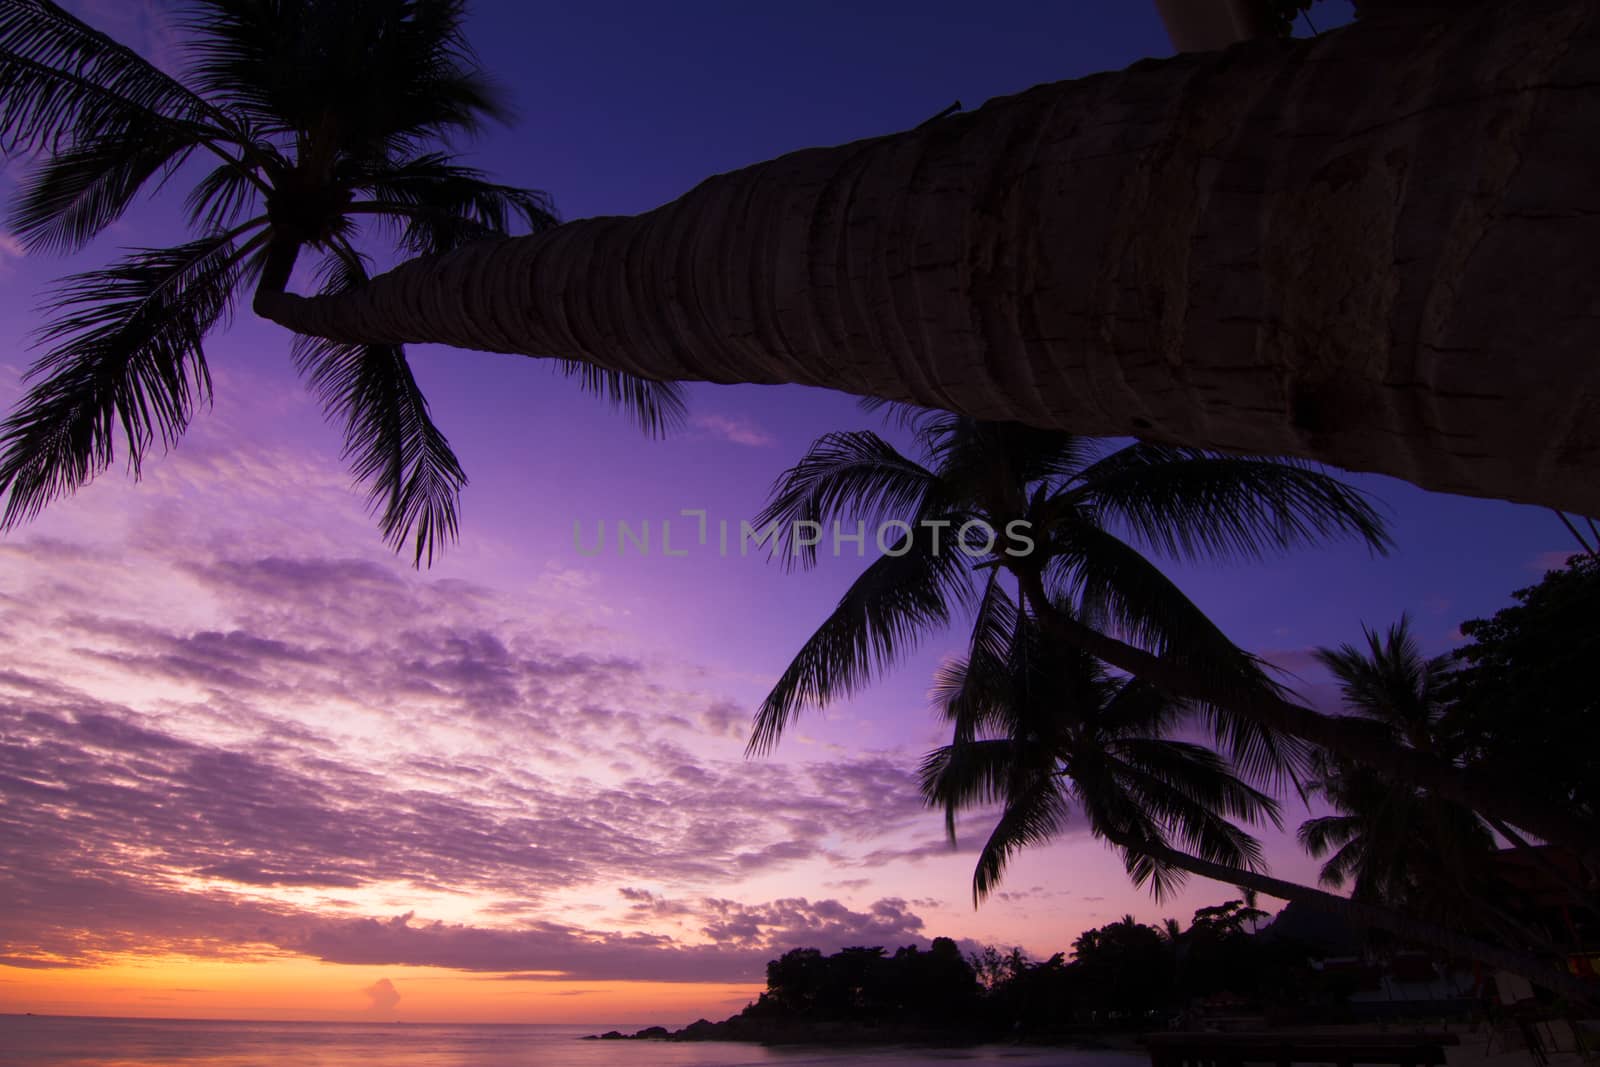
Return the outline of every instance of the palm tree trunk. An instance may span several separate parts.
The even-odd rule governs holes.
[[[285,293],[301,248],[301,242],[275,233],[268,244],[263,259],[263,268],[253,300],[253,310],[262,315],[264,307],[270,307],[274,299]]]
[[[1594,0],[1521,0],[1397,10],[1306,41],[1260,40],[1033,89],[898,135],[800,152],[707,180],[677,201],[641,216],[586,219],[538,236],[481,242],[441,257],[409,262],[351,294],[310,298],[267,293],[258,310],[288,328],[343,341],[442,343],[483,350],[571,358],[659,380],[810,384],[1042,426],[1316,460],[1401,477],[1426,487],[1600,513],[1600,313],[1600,213],[1592,196],[1600,149],[1600,13]]]
[[[1600,987],[1557,968],[1550,961],[1483,942],[1456,931],[1401,914],[1393,910],[1255,872],[1214,863],[1160,845],[1105,834],[1112,844],[1135,851],[1193,874],[1340,916],[1359,926],[1380,928],[1410,941],[1429,945],[1456,957],[1470,959],[1523,976],[1544,988],[1581,1002],[1594,1002],[1600,993]]]
[[[1512,827],[1500,819],[1488,818],[1487,822],[1492,828],[1509,842],[1535,866],[1542,870],[1563,888],[1571,904],[1582,910],[1600,915],[1600,898],[1596,897],[1592,888],[1578,884],[1569,873],[1550,860],[1544,852],[1530,843]]]
[[[1558,806],[1547,804],[1516,785],[1489,778],[1474,770],[1459,768],[1428,753],[1395,744],[1333,716],[1327,716],[1263,689],[1227,686],[1183,664],[1127,644],[1095,630],[1056,608],[1050,601],[1037,571],[1013,564],[1012,569],[1030,609],[1053,637],[1177,695],[1204,701],[1254,719],[1275,730],[1288,734],[1460,803],[1477,812],[1518,825],[1546,841],[1568,847],[1581,857],[1600,857],[1600,836],[1592,825]]]

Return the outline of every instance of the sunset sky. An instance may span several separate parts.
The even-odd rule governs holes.
[[[177,451],[149,462],[138,485],[116,471],[0,544],[0,1012],[218,1017],[679,1023],[733,1012],[759,989],[764,961],[793,946],[905,945],[944,935],[1047,955],[1126,911],[1150,921],[1229,898],[1227,888],[1198,882],[1160,906],[1129,887],[1119,861],[1080,832],[1021,858],[994,900],[971,907],[971,852],[989,827],[972,819],[953,854],[913,785],[918,756],[942,740],[925,695],[938,662],[960,650],[959,630],[934,641],[855,701],[803,718],[772,758],[742,757],[750,712],[864,561],[830,560],[809,575],[690,543],[688,519],[673,522],[686,557],[579,553],[573,526],[666,520],[689,508],[735,525],[758,511],[769,483],[823,431],[880,425],[845,395],[799,388],[691,387],[691,426],[668,441],[651,441],[533,359],[414,348],[413,363],[469,474],[462,543],[421,574],[387,551],[339,459],[339,441],[293,374],[285,332],[244,314],[208,347],[218,398]],[[944,109],[1169,52],[1150,2],[861,5],[528,4],[477,0],[470,36],[520,107],[515,127],[490,131],[472,160],[500,179],[549,189],[564,217],[637,213],[681,194],[702,178],[784,152],[910,127]],[[1251,566],[1170,571],[1238,642],[1296,674],[1308,700],[1334,706],[1308,652],[1411,613],[1430,652],[1451,648],[1460,620],[1493,612],[1571,548],[1556,518],[1538,509],[1427,494],[1391,480],[1360,477],[1389,513],[1398,551],[1380,560],[1349,544]],[[0,402],[16,399],[38,300],[51,278],[126,246],[176,242],[181,195],[140,208],[78,261],[27,257],[0,232]],[[68,6],[165,65],[176,57],[171,15],[158,0],[95,0]],[[1275,874],[1309,881],[1316,868],[1285,835],[1268,834]],[[1290,831],[1305,809],[1285,802]]]

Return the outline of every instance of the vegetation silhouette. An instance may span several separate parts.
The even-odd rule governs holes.
[[[890,421],[911,433],[920,453],[914,459],[871,431],[826,434],[776,481],[756,525],[777,524],[777,550],[789,566],[813,566],[817,547],[798,534],[841,523],[883,529],[894,520],[907,528],[868,566],[790,663],[758,709],[749,749],[769,751],[798,712],[849,695],[896,662],[921,639],[967,614],[977,615],[987,586],[1004,581],[1057,645],[1075,648],[1188,702],[1208,721],[1218,746],[1250,780],[1271,784],[1309,771],[1309,752],[1318,747],[1479,811],[1600,862],[1600,838],[1592,820],[1526,790],[1487,762],[1463,763],[1398,743],[1353,717],[1325,715],[1304,705],[1226,637],[1143,552],[1196,561],[1246,560],[1343,536],[1384,552],[1390,543],[1380,515],[1363,495],[1306,463],[1144,443],[1120,448],[1076,435],[889,404]],[[1021,522],[1035,541],[1031,552],[984,540]],[[954,543],[964,525],[977,520],[980,540],[964,550]]]
[[[956,815],[965,809],[999,807],[999,815],[975,865],[974,896],[979,901],[996,887],[1007,859],[1021,848],[1044,843],[1065,830],[1070,813],[1077,810],[1093,836],[1119,849],[1133,884],[1149,887],[1159,901],[1190,873],[1332,912],[1351,922],[1578,991],[1584,986],[1555,972],[1552,942],[1527,936],[1515,919],[1492,902],[1488,836],[1471,812],[1358,770],[1359,781],[1380,783],[1375,810],[1368,795],[1334,785],[1335,761],[1317,753],[1326,795],[1349,810],[1311,823],[1309,840],[1319,842],[1344,832],[1359,835],[1347,854],[1352,864],[1360,857],[1359,834],[1371,842],[1370,864],[1404,865],[1430,893],[1422,897],[1382,867],[1366,891],[1347,898],[1265,874],[1258,843],[1236,824],[1279,820],[1276,802],[1238,778],[1223,757],[1203,746],[1170,736],[1185,723],[1184,706],[1142,680],[1111,678],[1089,655],[1051,645],[1029,618],[1006,603],[985,606],[997,633],[983,633],[969,658],[944,667],[934,691],[954,734],[951,743],[929,754],[921,768],[924,797],[944,811],[953,842]],[[1395,798],[1433,820],[1404,823]],[[1477,866],[1461,861],[1464,844],[1444,832],[1467,835]],[[1441,899],[1451,891],[1471,902],[1470,911],[1448,905]],[[1422,859],[1411,854],[1434,847],[1458,850]],[[1484,923],[1497,937],[1486,941]]]
[[[1256,932],[1267,915],[1237,899],[1197,910],[1187,930],[1170,918],[1166,924],[1177,936],[1129,917],[1079,934],[1070,951],[1034,961],[1015,948],[1004,954],[991,945],[963,953],[953,939],[936,937],[928,948],[849,947],[827,956],[816,948],[796,948],[767,963],[766,990],[740,1013],[717,1024],[703,1019],[674,1033],[655,1026],[627,1036],[614,1031],[604,1037],[681,1040],[736,1040],[772,1043],[945,1042],[1085,1040],[1101,1034],[1167,1027],[1193,1003],[1221,995],[1267,1010],[1323,1005],[1329,1018],[1342,1018],[1345,980],[1317,972],[1308,960],[1325,949],[1319,941]]]
[[[379,328],[394,337],[514,353],[572,356],[665,379],[814,385],[1081,432],[1311,458],[1436,489],[1600,513],[1595,417],[1588,405],[1587,352],[1595,348],[1593,235],[1584,227],[1527,227],[1524,214],[1584,217],[1591,161],[1568,147],[1595,123],[1597,55],[1570,45],[1592,16],[1588,0],[1421,5],[1414,0],[1367,0],[1357,21],[1304,42],[1224,47],[1272,31],[1297,5],[1272,2],[1278,18],[1237,17],[1260,5],[1244,0],[1160,1],[1213,31],[1190,53],[1021,91],[920,128],[827,148],[809,148],[709,178],[675,201],[635,217],[576,221],[559,236],[505,239],[402,265],[354,293],[307,298],[280,293],[269,313],[299,332],[344,337]],[[515,321],[497,312],[516,293]]]
[[[7,221],[27,252],[78,252],[118,220],[146,189],[183,179],[191,239],[171,247],[135,249],[110,266],[68,276],[45,300],[52,317],[38,334],[47,350],[27,372],[33,384],[0,429],[0,530],[14,526],[99,475],[121,454],[136,477],[150,449],[174,444],[213,389],[203,343],[226,324],[241,292],[282,290],[303,253],[315,253],[321,293],[349,292],[369,279],[371,238],[411,255],[442,253],[487,237],[549,230],[557,221],[549,196],[540,191],[496,183],[459,161],[451,146],[512,114],[503,94],[480,68],[463,34],[465,0],[192,1],[182,24],[185,72],[175,77],[47,0],[9,0],[0,7],[0,152],[40,155]],[[419,565],[456,536],[464,470],[434,421],[400,344],[300,336],[293,347],[295,364],[330,416],[344,424],[345,452],[392,547],[410,546]],[[629,411],[649,432],[661,432],[681,419],[679,388],[565,359],[559,370]]]
[[[1453,671],[1444,685],[1450,705],[1450,728],[1458,733],[1464,761],[1514,780],[1528,793],[1592,821],[1600,817],[1600,692],[1594,684],[1595,665],[1600,662],[1600,628],[1596,624],[1596,605],[1600,603],[1600,556],[1587,552],[1570,556],[1563,566],[1547,570],[1540,582],[1512,593],[1513,603],[1487,618],[1467,620],[1459,628],[1466,642],[1452,653]]]
[[[1138,443],[1120,449],[1087,437],[895,405],[889,418],[914,436],[921,458],[907,457],[871,430],[826,434],[775,483],[756,525],[778,524],[777,549],[789,565],[814,566],[817,549],[796,536],[804,523],[865,522],[870,529],[897,520],[910,528],[847,589],[838,606],[794,657],[759,708],[750,749],[769,750],[802,708],[823,706],[862,687],[925,636],[951,624],[961,610],[975,611],[974,645],[981,639],[985,591],[1009,586],[1037,612],[1044,601],[1074,603],[1085,626],[1126,634],[1149,654],[1182,662],[1236,688],[1272,693],[1275,687],[1253,658],[1235,646],[1143,553],[1149,551],[1182,560],[1241,560],[1346,536],[1383,552],[1390,543],[1381,517],[1364,495],[1306,463]],[[1224,703],[1197,702],[1220,742],[1250,775],[1269,779],[1303,766],[1304,746]],[[976,521],[981,531],[1004,531],[1022,523],[1035,541],[1031,551],[956,542],[964,525]]]

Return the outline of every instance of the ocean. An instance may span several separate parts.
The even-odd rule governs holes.
[[[1141,1054],[1110,1051],[991,1046],[973,1049],[868,1048],[864,1049],[769,1049],[744,1044],[581,1041],[582,1035],[622,1027],[546,1025],[458,1025],[112,1019],[0,1015],[0,1063],[10,1067],[352,1067],[631,1067],[725,1067],[865,1064],[869,1067],[926,1067],[930,1065],[1005,1065],[1009,1067],[1136,1067],[1149,1061]]]

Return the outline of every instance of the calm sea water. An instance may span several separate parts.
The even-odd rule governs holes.
[[[21,1067],[281,1067],[596,1067],[613,1064],[628,1067],[740,1067],[744,1065],[908,1067],[1002,1065],[1009,1067],[1136,1067],[1148,1061],[1143,1055],[1122,1052],[998,1047],[954,1050],[898,1048],[842,1050],[780,1050],[726,1043],[621,1043],[578,1040],[583,1035],[614,1027],[229,1022],[0,1016],[0,1064]]]

